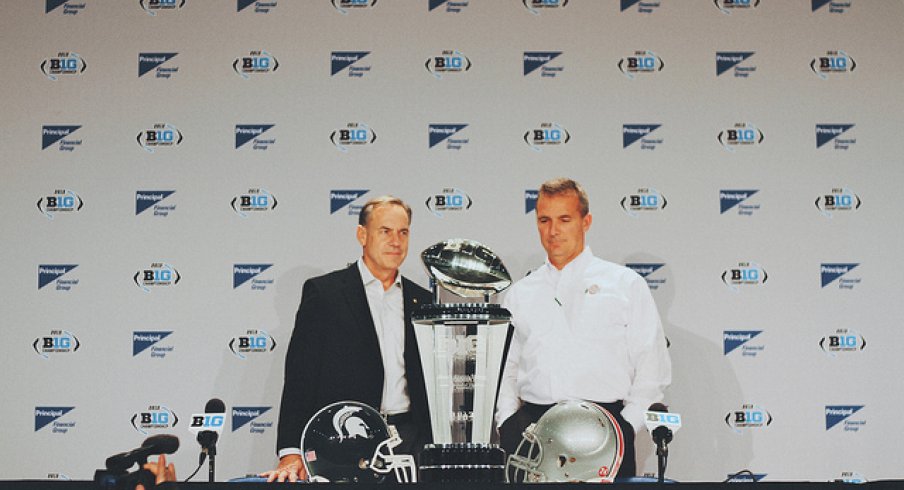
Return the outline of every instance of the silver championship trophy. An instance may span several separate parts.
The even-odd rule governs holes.
[[[450,239],[426,249],[421,256],[433,283],[436,304],[422,305],[412,316],[424,373],[434,443],[426,446],[420,457],[419,480],[424,482],[441,481],[504,482],[505,452],[491,441],[495,403],[505,354],[511,316],[509,312],[497,304],[489,303],[490,297],[506,289],[511,283],[510,275],[501,261],[494,253],[478,242],[464,239]],[[441,304],[441,289],[473,302]]]

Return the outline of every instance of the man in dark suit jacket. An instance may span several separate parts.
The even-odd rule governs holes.
[[[347,400],[360,401],[386,413],[389,423],[396,425],[403,440],[399,453],[414,453],[431,440],[426,393],[420,359],[410,315],[418,305],[432,302],[432,294],[402,276],[398,270],[407,254],[411,210],[404,202],[390,196],[368,201],[360,213],[357,238],[363,249],[363,258],[348,267],[306,281],[286,359],[284,385],[279,418],[277,449],[280,457],[278,469],[261,474],[270,480],[291,481],[306,478],[299,448],[301,436],[306,423],[318,410],[333,402]]]

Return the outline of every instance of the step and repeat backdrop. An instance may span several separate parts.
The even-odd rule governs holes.
[[[419,252],[444,238],[475,238],[498,253],[516,279],[544,262],[532,214],[540,182],[568,175],[588,188],[594,221],[588,237],[594,254],[637,270],[653,289],[670,345],[675,377],[665,400],[685,421],[671,446],[670,477],[685,481],[721,480],[746,468],[739,480],[901,479],[899,410],[904,404],[904,382],[898,373],[902,344],[901,265],[904,102],[904,3],[890,0],[276,0],[30,0],[0,3],[0,128],[3,265],[0,479],[87,479],[111,454],[138,446],[149,435],[172,432],[183,440],[174,459],[182,478],[196,466],[198,446],[186,427],[212,396],[227,403],[227,422],[219,443],[218,475],[224,479],[273,468],[284,355],[305,280],[353,262],[361,253],[355,235],[356,216],[365,200],[383,194],[396,194],[414,207],[410,253],[402,272],[427,286]],[[639,445],[640,470],[652,474],[657,466],[648,436]]]

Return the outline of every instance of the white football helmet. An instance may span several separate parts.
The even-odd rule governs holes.
[[[412,455],[397,455],[392,451],[402,442],[394,426],[387,425],[381,414],[368,405],[354,401],[344,401],[331,404],[318,411],[307,424],[302,434],[301,445],[304,466],[311,481],[348,482],[382,482],[390,472],[394,473],[397,482],[416,482],[416,467]]]
[[[508,457],[506,468],[506,481],[513,482],[613,482],[623,459],[624,443],[622,430],[611,413],[592,402],[580,401],[564,401],[549,409],[536,423],[532,424],[524,431],[522,440],[514,453]]]

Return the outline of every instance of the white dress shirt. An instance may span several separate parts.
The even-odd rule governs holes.
[[[552,404],[559,401],[576,399],[603,402],[625,401],[622,415],[638,432],[644,428],[645,411],[651,404],[663,400],[663,390],[671,383],[671,364],[659,315],[645,280],[631,269],[599,259],[586,247],[581,254],[560,270],[548,262],[528,276],[515,283],[506,294],[503,305],[511,311],[514,334],[504,372],[497,405],[497,421],[499,425],[520,408],[521,401],[539,404]]]

